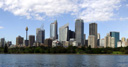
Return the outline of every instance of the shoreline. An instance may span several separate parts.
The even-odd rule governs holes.
[[[40,55],[128,55],[128,54],[67,54],[61,53],[63,54],[56,53],[58,54],[53,54],[45,53],[47,54],[35,53],[19,53],[19,55],[22,54],[22,55],[27,54]],[[13,54],[17,54],[18,56],[18,53],[12,53],[9,55]],[[0,53],[1,54],[10,54],[8,53]]]

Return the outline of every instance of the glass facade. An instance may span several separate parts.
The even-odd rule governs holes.
[[[57,21],[55,21],[55,22],[50,24],[50,38],[54,40],[58,38],[57,31]]]
[[[115,48],[117,48],[117,42],[119,41],[120,37],[120,36],[119,32],[110,32],[110,36],[115,38]]]
[[[44,43],[45,35],[45,30],[38,30],[36,36],[36,42],[40,43]]]
[[[84,23],[82,19],[77,19],[75,23],[75,39],[78,44],[79,45],[83,46],[84,44]]]
[[[68,41],[69,39],[68,30],[69,32],[69,24],[67,24],[59,28],[59,40],[60,42],[64,41]]]

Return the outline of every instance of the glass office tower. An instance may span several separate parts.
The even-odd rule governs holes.
[[[84,23],[82,19],[77,19],[75,23],[75,39],[79,46],[83,46],[84,44]]]
[[[120,33],[118,32],[110,32],[110,36],[115,38],[115,48],[117,48],[117,42],[119,41],[120,37]]]
[[[58,39],[57,28],[57,19],[55,22],[50,24],[50,38],[54,40],[57,39]]]

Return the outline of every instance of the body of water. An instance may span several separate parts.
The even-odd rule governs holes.
[[[60,54],[0,54],[0,67],[128,67],[128,55],[74,55],[62,54],[58,55]]]

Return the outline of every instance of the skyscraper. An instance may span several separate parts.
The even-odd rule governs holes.
[[[79,46],[83,46],[84,44],[84,23],[82,19],[77,19],[75,23],[75,39]]]
[[[115,38],[110,36],[110,34],[107,34],[106,38],[105,36],[105,43],[104,47],[110,47],[114,48],[115,46]]]
[[[70,30],[69,31],[69,39],[74,39],[75,37],[75,32]]]
[[[40,30],[42,29],[37,28],[36,38],[36,42],[39,43],[44,43],[45,37],[45,30]]]
[[[1,44],[0,42],[2,48],[3,47],[5,46],[5,38],[1,38]]]
[[[60,42],[64,41],[68,41],[69,39],[69,24],[68,23],[63,26],[59,28],[59,40]]]
[[[120,37],[120,36],[119,32],[110,32],[110,36],[115,38],[115,48],[117,48],[117,42],[119,41]]]
[[[104,47],[106,48],[107,47],[111,47],[111,37],[108,33],[107,36],[103,39],[105,39],[105,43]]]
[[[105,39],[103,38],[104,39],[100,39],[100,46],[103,47],[104,47],[105,43]]]
[[[35,41],[35,36],[33,35],[29,35],[29,46],[33,46],[33,45]]]
[[[90,23],[89,26],[89,35],[94,35],[95,37],[95,47],[99,46],[97,44],[97,23]]]
[[[50,24],[50,38],[54,40],[58,38],[58,36],[57,31],[58,33],[57,28],[58,28],[57,25],[58,27],[57,21],[57,19],[55,22]]]
[[[18,46],[19,45],[23,45],[23,42],[24,38],[20,36],[19,36],[17,37],[16,38],[16,45]]]
[[[91,48],[95,48],[96,47],[95,43],[96,39],[95,41],[95,36],[93,35],[89,35],[88,40],[88,46],[91,46]]]
[[[44,42],[45,46],[52,47],[52,39],[48,38],[47,40],[46,38]]]
[[[126,40],[125,36],[124,38],[123,36],[121,39],[122,42],[125,42]]]
[[[100,46],[100,34],[98,32],[97,37],[97,46]]]

